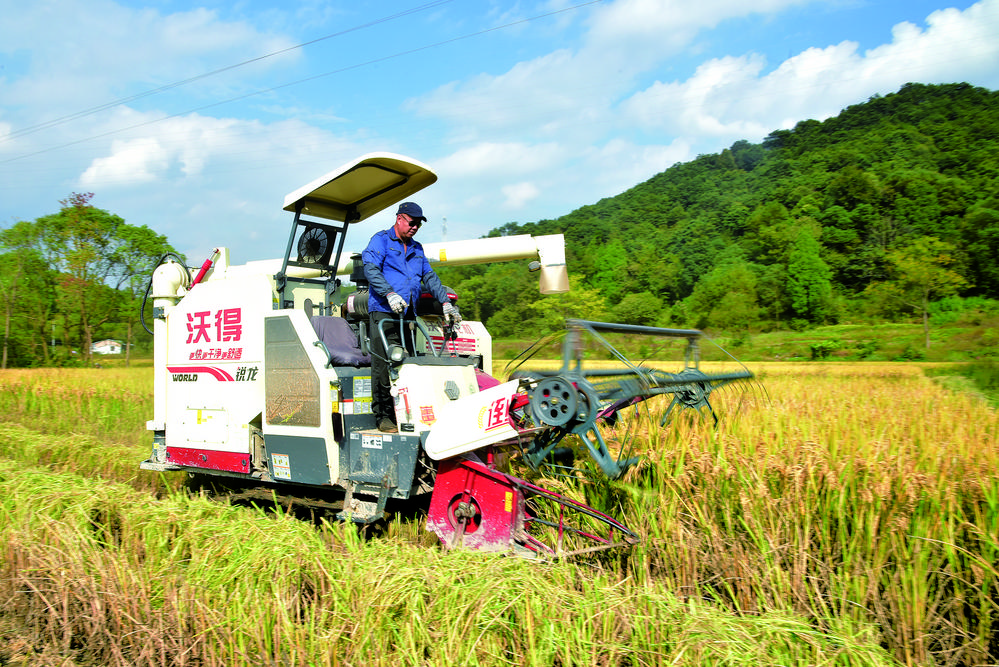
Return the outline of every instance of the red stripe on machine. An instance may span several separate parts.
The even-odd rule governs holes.
[[[167,369],[169,373],[208,373],[220,381],[234,381],[234,378],[227,372],[221,368],[206,366],[168,366]]]
[[[185,466],[245,473],[250,473],[250,458],[248,453],[231,452],[175,447],[167,447],[166,457],[172,463]]]
[[[477,343],[476,339],[464,338],[459,338],[454,340],[447,340],[446,347],[447,350],[455,349],[462,352],[473,352],[477,351]],[[439,336],[431,336],[431,342],[435,349],[440,349],[441,344],[445,339]]]

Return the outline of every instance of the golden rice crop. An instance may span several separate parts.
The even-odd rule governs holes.
[[[331,664],[886,665],[979,665],[999,662],[999,418],[985,402],[932,381],[914,364],[757,364],[758,380],[711,395],[721,422],[688,412],[673,415],[666,430],[658,427],[665,400],[640,407],[632,424],[606,434],[630,439],[645,459],[621,481],[583,484],[558,479],[567,492],[619,517],[644,537],[638,547],[571,562],[540,564],[473,553],[440,551],[417,522],[395,521],[368,537],[352,526],[300,522],[283,513],[217,505],[182,490],[176,477],[161,478],[135,469],[150,447],[143,427],[152,412],[149,369],[0,372],[1,532],[5,543],[0,569],[0,664]]]

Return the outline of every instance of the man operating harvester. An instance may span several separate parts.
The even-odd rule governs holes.
[[[404,202],[399,206],[394,227],[375,233],[362,254],[365,277],[369,284],[369,327],[373,393],[372,408],[378,428],[384,432],[397,432],[394,404],[390,391],[389,371],[387,350],[379,333],[379,322],[388,319],[397,321],[401,314],[415,316],[415,306],[420,295],[422,281],[442,306],[446,323],[457,324],[460,320],[460,315],[447,296],[446,290],[425,256],[422,245],[413,238],[420,227],[426,220],[419,205],[412,202]],[[401,344],[401,334],[397,323],[384,325],[388,346]]]

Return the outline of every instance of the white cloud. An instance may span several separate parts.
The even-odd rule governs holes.
[[[135,136],[111,142],[105,152],[90,161],[73,184],[67,185],[63,193],[78,188],[99,193],[94,205],[112,210],[133,224],[146,224],[167,237],[191,259],[201,257],[216,244],[233,247],[233,262],[280,255],[291,218],[281,209],[284,195],[351,159],[370,150],[370,146],[362,145],[297,121],[267,123],[191,115],[168,119],[131,131]],[[129,110],[119,110],[115,118],[134,125],[149,117]]]
[[[485,138],[514,137],[589,143],[621,126],[612,105],[631,88],[638,77],[686,49],[699,32],[729,19],[776,11],[816,0],[769,0],[753,3],[736,0],[709,0],[693,3],[680,0],[620,0],[596,7],[587,22],[588,30],[577,49],[561,48],[532,59],[519,62],[500,74],[483,73],[464,82],[451,82],[408,102],[407,108],[422,115],[440,118],[448,125],[454,141],[480,141]]]
[[[824,119],[873,94],[894,90],[909,81],[936,83],[981,79],[984,72],[993,72],[993,78],[999,79],[999,0],[985,0],[962,12],[951,9],[931,13],[925,31],[910,23],[897,24],[892,31],[892,42],[860,54],[857,43],[848,41],[823,48],[813,47],[791,57],[767,74],[765,59],[757,54],[719,58],[704,62],[689,79],[681,82],[658,82],[630,97],[621,107],[626,117],[644,129],[720,140],[711,151],[731,140],[743,138],[759,141],[766,133],[780,127],[788,127],[805,118]]]
[[[555,143],[541,144],[529,144],[521,142],[498,143],[494,142],[484,142],[465,147],[435,162],[437,171],[457,178],[487,175],[494,178],[498,178],[511,174],[533,173],[551,168],[565,158],[560,153],[560,147]]]
[[[726,20],[757,14],[771,14],[796,5],[806,4],[815,0],[757,0],[753,2],[742,0],[699,0],[695,2],[688,0],[619,0],[596,8],[590,20],[591,29],[587,39],[588,47],[604,53],[624,51],[643,68],[647,58],[661,59],[665,55],[677,53],[688,45],[701,30],[715,27]]]
[[[156,138],[146,137],[128,141],[114,141],[112,145],[112,154],[106,157],[96,158],[79,179],[80,185],[88,189],[107,184],[130,185],[151,181],[163,174],[170,162],[170,157]]]
[[[53,0],[19,5],[17,10],[5,12],[0,27],[0,54],[32,53],[23,73],[15,71],[4,93],[8,105],[27,105],[41,109],[64,109],[66,100],[72,100],[76,109],[106,102],[109,94],[124,97],[191,77],[294,45],[287,37],[259,31],[245,22],[221,20],[216,12],[201,8],[164,15],[153,9],[133,9],[109,0]],[[183,86],[184,93],[217,96],[223,91],[238,88],[250,77],[258,77],[263,69],[301,57],[298,51],[291,52]],[[36,49],[38,40],[44,39],[54,48]],[[51,111],[43,111],[41,121],[53,116]]]
[[[91,186],[116,187],[146,179],[145,174],[155,173],[158,177],[175,179],[214,178],[232,169],[247,170],[272,168],[278,164],[313,163],[317,160],[334,168],[329,156],[344,155],[352,157],[363,147],[296,120],[267,123],[226,118],[217,118],[191,114],[181,117],[164,119],[120,108],[108,125],[132,127],[127,133],[134,138],[115,140],[111,143],[108,154],[94,158],[79,180]]]
[[[963,11],[951,8],[935,11],[927,19],[928,27],[924,30],[910,23],[897,24],[892,31],[893,41],[864,53],[864,68],[860,76],[873,81],[884,80],[931,82],[953,82],[959,80],[974,79],[992,88],[999,83],[999,68],[995,67],[999,59],[999,0],[983,0]]]
[[[541,190],[535,185],[529,182],[523,182],[506,186],[501,189],[505,198],[502,206],[506,209],[515,211],[523,208],[530,202],[536,199],[541,194]]]
[[[558,50],[533,60],[518,63],[505,73],[498,76],[480,74],[462,85],[452,82],[416,99],[408,101],[406,108],[422,115],[439,117],[451,126],[455,134],[476,140],[502,132],[524,136],[525,130],[532,135],[544,131],[550,135],[552,127],[551,119],[574,115],[578,108],[594,104],[594,97],[601,97],[599,81],[595,81],[592,69],[579,66],[578,59],[569,50]]]
[[[157,178],[168,178],[174,169],[185,177],[198,176],[212,156],[224,155],[237,150],[245,143],[244,139],[252,130],[255,123],[241,123],[228,119],[209,118],[193,114],[188,116],[161,120],[126,109],[119,109],[113,118],[130,125],[143,125],[142,118],[153,125],[130,132],[153,132],[130,139],[116,139],[111,143],[110,154],[95,158],[80,177],[80,183],[88,187],[123,187]]]
[[[682,83],[673,82],[667,83],[657,82],[645,90],[635,94],[621,105],[622,115],[638,127],[674,135],[720,137],[743,134],[756,129],[767,131],[761,126],[756,126],[745,117],[753,105],[752,99],[757,97],[758,76],[764,66],[764,58],[757,56],[725,57],[709,61],[698,67],[693,77]],[[734,115],[738,117],[727,121],[721,118]]]

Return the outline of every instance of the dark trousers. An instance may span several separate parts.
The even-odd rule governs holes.
[[[370,312],[369,317],[369,349],[371,353],[372,387],[372,410],[377,424],[382,418],[389,418],[392,422],[396,422],[394,403],[390,390],[388,354],[379,331],[379,323],[384,320],[390,320],[384,326],[385,337],[388,346],[401,344],[400,333],[398,323],[398,315],[381,312]]]

